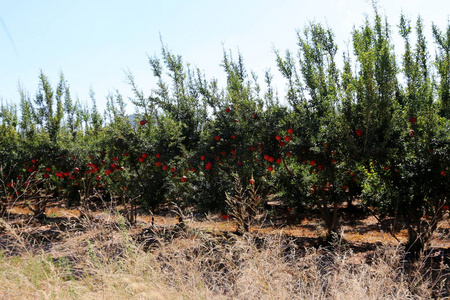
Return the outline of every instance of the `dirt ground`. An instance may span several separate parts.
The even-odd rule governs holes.
[[[392,228],[395,220],[389,219],[380,224],[375,216],[360,213],[349,215],[343,209],[344,219],[349,221],[341,221],[341,230],[343,238],[351,247],[372,249],[375,245],[396,245],[407,241],[407,230],[399,228],[394,234]],[[303,241],[302,244],[307,247],[316,245],[318,240],[326,234],[326,230],[318,215],[297,215],[291,212],[287,215],[267,217],[260,216],[260,220],[251,228],[251,232],[262,234],[289,236]],[[69,209],[61,206],[60,202],[47,207],[44,219],[33,219],[31,210],[24,206],[19,205],[9,209],[5,219],[11,224],[19,228],[24,232],[37,234],[44,232],[50,228],[64,229],[69,224],[78,222],[82,214],[79,209]],[[231,219],[225,219],[219,214],[210,214],[202,217],[190,215],[184,216],[184,222],[187,227],[192,229],[218,233],[223,232],[231,233],[236,231],[237,223]],[[154,216],[144,212],[138,214],[136,224],[129,229],[137,235],[144,229],[152,225],[161,228],[168,228],[178,225],[178,219],[174,211],[167,207]],[[431,242],[431,248],[450,249],[450,219],[448,212],[439,224]],[[89,211],[90,218],[99,221],[103,219],[117,219],[118,215],[111,210],[105,209]],[[115,208],[119,211],[124,208],[119,206]],[[0,226],[0,236],[2,231]]]

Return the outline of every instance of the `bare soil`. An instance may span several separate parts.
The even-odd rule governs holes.
[[[99,209],[83,212],[75,208],[67,208],[60,202],[55,201],[46,208],[45,215],[41,218],[33,218],[31,209],[20,203],[8,210],[4,218],[8,223],[28,235],[36,236],[43,235],[42,240],[51,244],[58,235],[51,232],[58,231],[62,232],[69,230],[76,231],[81,225],[83,217],[87,217],[93,221],[99,221],[107,219],[117,221],[120,212],[124,211],[122,206],[116,206],[114,210],[107,207],[96,206]],[[342,238],[349,246],[361,251],[373,249],[376,245],[396,245],[407,241],[407,230],[403,228],[393,229],[396,220],[386,219],[380,224],[375,216],[360,211],[348,212],[343,207],[341,212],[345,221],[341,221]],[[311,213],[307,215],[287,210],[280,206],[275,206],[275,210],[282,211],[271,216],[259,216],[259,220],[251,228],[251,232],[266,235],[282,235],[296,239],[305,247],[323,245],[322,240],[326,234],[326,230],[318,214]],[[179,219],[173,208],[166,205],[159,208],[156,215],[152,215],[142,210],[138,214],[136,223],[129,228],[133,234],[138,235],[147,228],[151,227],[163,229],[176,227],[179,222]],[[183,216],[183,221],[187,228],[214,233],[233,233],[237,231],[237,224],[232,219],[224,220],[219,213],[204,216],[192,215]],[[431,249],[440,249],[450,252],[450,219],[448,213],[439,224],[430,245]],[[0,249],[5,247],[1,243],[5,231],[0,226]]]

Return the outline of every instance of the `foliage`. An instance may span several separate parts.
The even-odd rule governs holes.
[[[263,89],[257,74],[246,69],[242,55],[235,56],[224,50],[221,64],[226,76],[226,85],[220,88],[216,79],[211,79],[162,45],[160,57],[149,57],[149,64],[158,84],[146,94],[136,85],[132,73],[127,76],[135,96],[131,99],[136,113],[128,117],[125,100],[118,90],[107,96],[107,107],[103,114],[98,111],[93,90],[86,103],[72,98],[69,86],[62,72],[55,89],[41,70],[36,96],[30,97],[23,87],[19,88],[20,103],[16,106],[2,101],[0,107],[0,209],[4,214],[12,204],[24,200],[37,216],[45,213],[44,195],[59,198],[69,205],[87,208],[99,198],[116,203],[125,213],[131,222],[135,221],[138,205],[153,212],[163,203],[174,202],[182,209],[230,213],[240,218],[229,195],[235,186],[235,176],[243,187],[253,182],[259,195],[274,194],[299,212],[318,209],[330,236],[339,231],[342,206],[360,198],[364,206],[379,216],[393,216],[409,230],[411,244],[418,240],[424,245],[448,206],[450,136],[449,63],[449,26],[444,32],[432,24],[433,37],[438,50],[434,59],[428,53],[423,20],[418,18],[413,29],[410,21],[402,14],[398,28],[404,43],[404,52],[396,57],[393,42],[394,30],[374,7],[374,16],[352,30],[352,49],[342,53],[342,67],[339,67],[339,50],[332,30],[313,22],[298,32],[298,59],[289,49],[283,54],[275,50],[276,66],[286,81],[286,102],[280,100],[273,84],[271,71],[265,71]]]

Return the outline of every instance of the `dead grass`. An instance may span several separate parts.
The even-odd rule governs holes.
[[[182,231],[167,220],[166,224],[143,230],[128,227],[120,217],[104,215],[98,218],[81,220],[67,224],[52,241],[43,228],[40,233],[48,238],[39,240],[25,228],[2,221],[0,225],[4,232],[0,245],[3,249],[0,255],[0,299],[329,299],[429,299],[438,295],[445,296],[449,286],[444,279],[449,276],[446,256],[426,257],[414,263],[405,261],[402,247],[389,244],[362,252],[354,252],[349,245],[338,240],[332,247],[324,248],[303,247],[296,238],[280,234],[263,234],[255,232],[239,237],[225,231],[219,232],[201,230],[189,225],[187,231]]]

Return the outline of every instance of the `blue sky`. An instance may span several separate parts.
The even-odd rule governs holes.
[[[127,98],[133,94],[126,80],[125,71],[129,69],[147,96],[155,85],[147,57],[161,54],[160,34],[172,53],[182,55],[184,60],[204,71],[207,77],[214,77],[223,80],[223,72],[220,66],[223,48],[242,53],[247,69],[255,71],[262,79],[266,69],[271,69],[281,96],[284,89],[283,83],[277,73],[273,49],[296,51],[296,29],[302,29],[310,20],[328,24],[334,31],[341,50],[345,49],[353,26],[362,24],[365,14],[372,14],[371,2],[364,0],[318,0],[314,1],[292,0],[267,1],[263,0],[241,0],[215,1],[211,0],[121,1],[112,0],[106,1],[84,0],[71,1],[53,0],[0,0],[0,98],[10,103],[19,103],[18,87],[19,81],[32,98],[37,90],[40,69],[49,77],[52,84],[56,86],[60,72],[63,72],[70,85],[73,97],[88,103],[90,86],[94,90],[99,108],[104,110],[106,95],[117,90]],[[431,27],[432,21],[444,31],[448,23],[450,2],[446,0],[438,1],[428,0],[379,0],[380,13],[386,14],[391,25],[397,25],[401,11],[414,20],[420,13],[425,23],[425,29],[431,45]],[[129,112],[133,111],[132,105],[128,104]],[[398,50],[402,41],[398,39]]]

